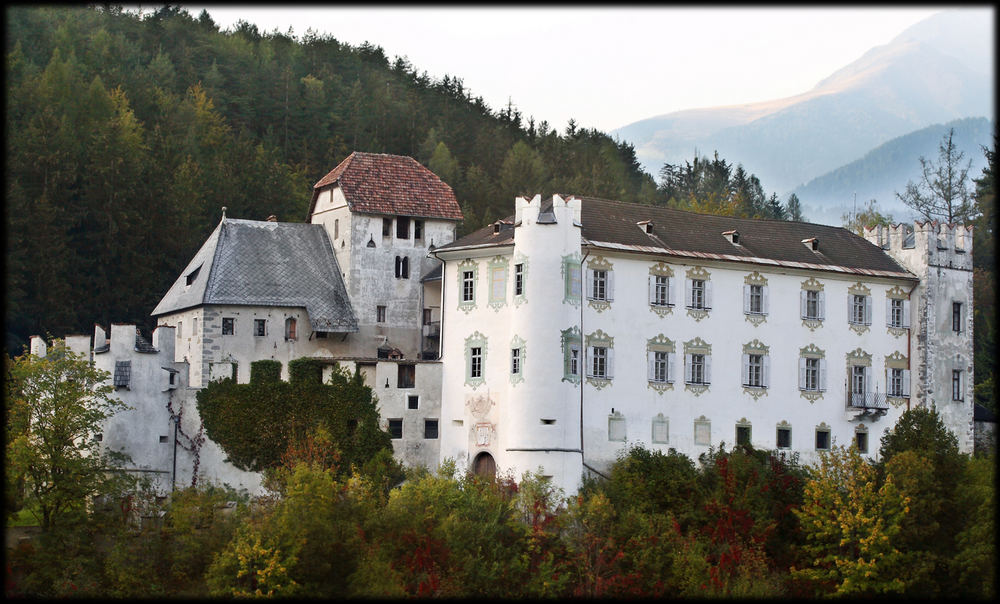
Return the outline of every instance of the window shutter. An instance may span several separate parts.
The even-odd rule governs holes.
[[[871,296],[864,296],[864,325],[872,325],[872,300]]]
[[[800,317],[804,319],[807,317],[807,290],[800,290]]]
[[[667,377],[667,381],[672,383],[675,379],[675,353],[671,352],[668,355]]]
[[[798,362],[798,386],[800,390],[806,388],[806,359],[803,357],[799,357]]]
[[[691,383],[692,379],[692,354],[685,354],[685,383]]]
[[[693,300],[692,279],[685,279],[685,307],[693,307]]]
[[[614,350],[611,346],[606,349],[606,378],[611,380],[614,376]]]
[[[709,280],[705,280],[704,285],[704,291],[705,303],[704,308],[707,310],[712,308],[712,282]]]
[[[762,386],[769,387],[769,370],[770,364],[769,359],[769,355],[764,355],[762,361]]]
[[[649,304],[652,305],[656,302],[656,277],[653,275],[648,275],[648,294]]]
[[[586,363],[585,373],[587,377],[593,377],[593,367],[594,351],[592,346],[588,346],[586,349],[586,354],[585,365]]]
[[[648,378],[648,381],[653,381],[655,378],[655,351],[647,351]]]
[[[704,370],[705,378],[704,382],[706,385],[711,383],[711,355],[707,353],[704,357]]]
[[[675,305],[676,300],[675,285],[675,277],[668,277],[668,304],[672,306]]]
[[[864,378],[865,392],[866,394],[872,392],[871,383],[871,372],[869,367],[864,367]]]
[[[819,359],[819,391],[826,391],[826,359]]]
[[[851,294],[847,294],[847,315],[849,323],[854,323],[855,319],[853,302],[854,296]]]
[[[587,297],[593,299],[596,297],[596,289],[594,279],[594,271],[591,269],[586,269],[586,286],[588,294]]]
[[[751,308],[750,301],[750,286],[744,283],[743,288],[743,309],[745,314],[750,312]]]
[[[910,370],[903,370],[902,381],[902,396],[906,397],[910,397]]]
[[[906,328],[910,327],[910,300],[903,300],[903,323],[902,327]]]
[[[825,319],[825,291],[818,291],[818,319],[822,320]]]
[[[614,297],[614,271],[610,270],[605,272],[606,276],[605,291],[605,299],[608,301],[613,301]]]
[[[742,356],[742,371],[741,373],[742,385],[749,385],[749,355],[745,353]]]
[[[887,298],[886,303],[885,322],[887,327],[892,327],[893,325],[892,316],[893,300]]]
[[[766,286],[762,286],[762,310],[761,308],[763,314],[768,314],[769,310],[769,287],[765,285]]]

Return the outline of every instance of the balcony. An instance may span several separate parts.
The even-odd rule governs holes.
[[[432,321],[434,322],[425,323],[422,327],[422,335],[427,338],[438,338],[440,335],[440,321]]]
[[[849,412],[862,412],[857,415],[865,415],[870,414],[876,417],[883,415],[887,412],[889,405],[884,393],[876,392],[869,392],[859,393],[847,392],[847,406]]]

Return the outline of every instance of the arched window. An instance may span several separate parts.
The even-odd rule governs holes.
[[[285,322],[285,340],[297,340],[296,331],[296,318],[288,317]]]
[[[395,260],[395,278],[409,278],[408,257],[403,257],[397,256]]]

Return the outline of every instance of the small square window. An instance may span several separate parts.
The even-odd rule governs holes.
[[[419,408],[419,395],[408,395],[407,400],[407,405],[408,409],[412,409],[414,410]]]
[[[94,440],[97,442],[102,442],[103,440],[103,433],[96,433],[94,436]]]
[[[223,317],[222,320],[222,335],[234,335],[234,329],[235,319],[230,317]]]
[[[168,436],[164,435],[160,435],[159,438],[159,442],[162,443],[167,443],[168,441]]]
[[[266,319],[254,319],[254,336],[259,337],[264,337],[266,334]]]
[[[425,419],[424,434],[424,439],[437,439],[439,430],[438,427],[438,419]]]
[[[787,449],[791,448],[791,428],[777,428],[776,441],[776,445],[778,449]]]
[[[859,453],[866,454],[868,453],[868,436],[867,432],[855,432],[855,443]]]
[[[748,426],[736,426],[736,441],[737,445],[750,445],[751,441],[751,428]]]
[[[402,434],[403,420],[400,418],[388,419],[388,430],[390,434],[391,439],[402,439]]]
[[[815,446],[816,450],[824,451],[830,449],[830,434],[829,430],[823,430],[817,429],[815,435]]]

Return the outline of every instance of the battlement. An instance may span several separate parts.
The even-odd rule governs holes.
[[[936,221],[916,221],[912,224],[904,223],[887,226],[878,225],[864,228],[864,238],[880,247],[898,260],[908,259],[903,263],[909,265],[919,256],[925,264],[971,270],[973,230],[972,225],[952,224]]]

